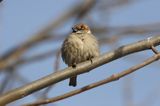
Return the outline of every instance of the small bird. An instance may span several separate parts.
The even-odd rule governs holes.
[[[81,23],[76,25],[72,28],[72,33],[68,36],[67,37],[64,41],[61,48],[61,55],[63,60],[68,66],[72,66],[74,69],[76,66],[76,64],[89,60],[93,59],[92,58],[99,56],[100,52],[99,51],[99,47],[98,42],[94,35],[91,33],[90,28],[85,24]],[[69,86],[71,86],[75,87],[77,84],[77,76],[72,76],[70,79]]]

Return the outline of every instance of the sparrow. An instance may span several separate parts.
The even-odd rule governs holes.
[[[100,52],[99,51],[99,47],[98,42],[96,38],[91,32],[91,31],[87,24],[81,23],[79,24],[78,24],[73,27],[72,28],[72,33],[68,36],[67,36],[62,45],[61,50],[61,54],[63,61],[69,66],[73,66],[71,67],[75,68],[77,64],[88,60],[91,60],[92,63],[92,58],[99,56]],[[69,86],[71,86],[75,87],[77,84],[77,76],[72,76],[70,79]]]

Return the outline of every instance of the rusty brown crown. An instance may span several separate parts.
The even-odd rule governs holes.
[[[78,32],[79,34],[79,30],[81,32],[85,32],[90,33],[90,28],[88,27],[89,26],[83,23],[79,23],[81,24],[77,24],[72,28],[73,32]]]

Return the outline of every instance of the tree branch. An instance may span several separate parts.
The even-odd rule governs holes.
[[[88,8],[92,8],[95,4],[95,0],[87,0],[79,4],[74,6],[67,12],[66,12],[56,20],[54,20],[48,25],[43,29],[36,34],[34,35],[32,35],[32,37],[24,42],[24,43],[12,49],[6,53],[2,56],[0,58],[0,70],[6,69],[12,67],[16,62],[27,50],[44,41],[49,40],[51,39],[49,38],[53,38],[56,36],[52,36],[48,33],[53,30],[62,24],[66,22],[65,21],[69,20],[70,18],[74,16],[74,17],[80,18],[84,17],[87,12],[89,12],[90,9]],[[82,10],[78,8],[80,8],[85,5],[85,8]],[[78,17],[77,16],[78,14]]]
[[[160,45],[160,35],[158,36],[151,37],[141,41],[126,45],[119,48],[115,50],[104,54],[99,57],[93,59],[92,65],[89,60],[88,61],[78,64],[76,68],[69,67],[59,71],[59,72],[52,74],[49,75],[43,78],[26,85],[25,85],[21,87],[10,91],[0,96],[0,105],[4,105],[14,101],[18,99],[22,98],[32,93],[44,88],[48,86],[56,83],[66,79],[74,75],[78,75],[89,71],[95,68],[105,64],[109,62],[117,59],[130,54],[133,53],[149,49],[151,49],[151,46],[155,46]]]
[[[141,68],[145,67],[145,66],[154,62],[158,60],[159,58],[160,60],[160,53],[157,54],[149,58],[142,63],[140,64],[138,64],[128,69],[116,74],[114,74],[107,78],[103,80],[90,84],[79,89],[66,93],[62,95],[58,96],[48,99],[43,100],[28,104],[22,106],[37,106],[50,103],[56,102],[75,95],[86,91],[99,86],[104,84],[109,83],[113,81],[119,80],[121,78],[127,75],[136,71]]]

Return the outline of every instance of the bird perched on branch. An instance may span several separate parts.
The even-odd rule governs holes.
[[[68,36],[67,37],[64,41],[61,49],[61,53],[63,61],[69,66],[72,66],[74,69],[76,66],[76,64],[83,62],[87,60],[91,60],[92,61],[91,59],[100,55],[99,50],[98,42],[94,35],[91,32],[89,27],[85,24],[81,24],[83,23],[75,25],[72,29],[72,33]],[[74,86],[74,88],[77,84],[77,76],[72,76],[70,79],[69,86]]]

